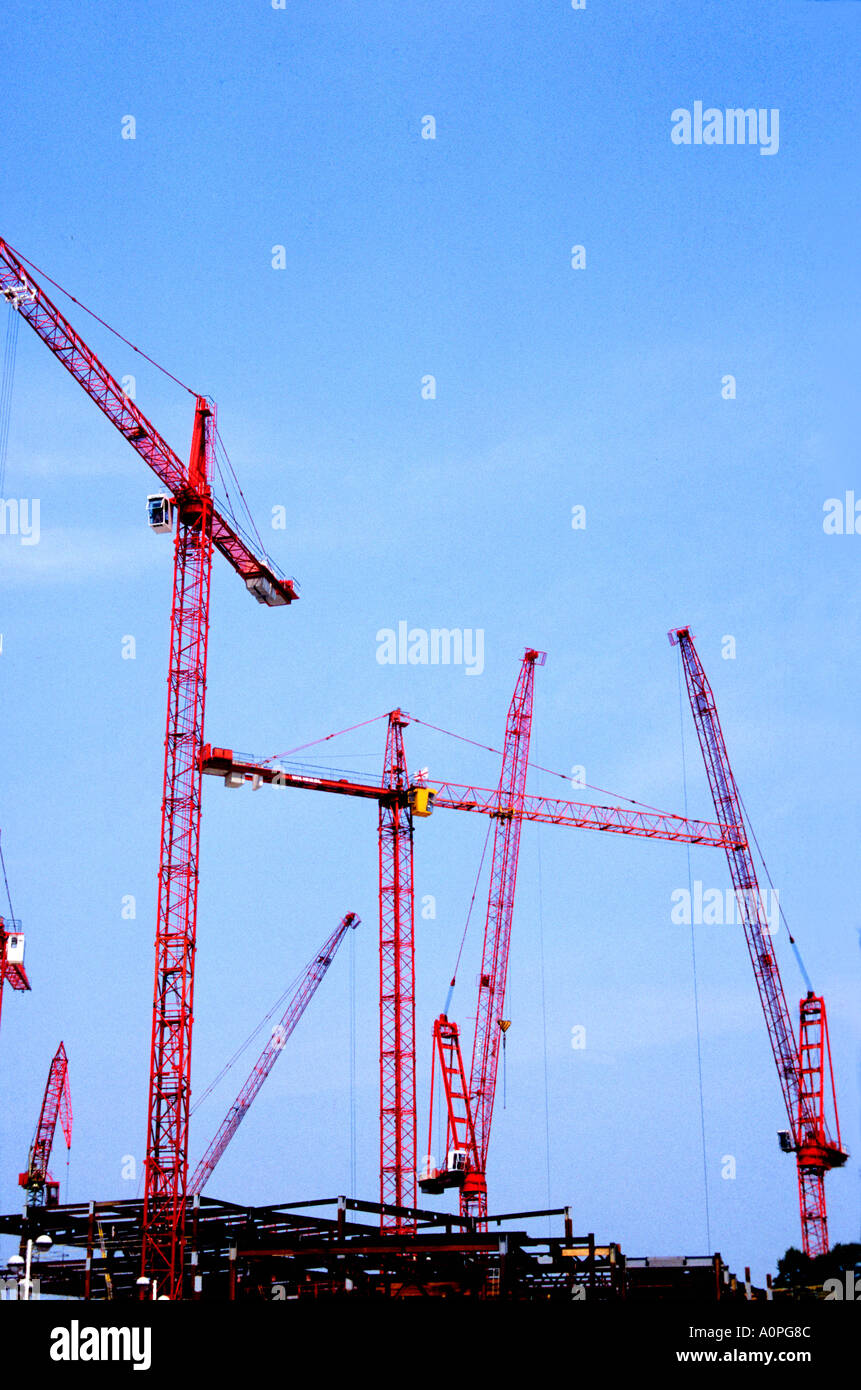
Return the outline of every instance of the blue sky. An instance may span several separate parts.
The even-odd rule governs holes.
[[[548,650],[535,684],[534,760],[672,811],[684,807],[677,659],[665,631],[690,622],[712,681],[737,778],[814,983],[828,1001],[845,1141],[859,1154],[857,691],[859,687],[856,536],[824,534],[823,504],[861,487],[856,461],[858,6],[839,3],[604,3],[347,4],[326,0],[232,4],[69,7],[10,0],[8,29],[27,58],[7,84],[1,120],[15,170],[4,186],[0,232],[26,256],[219,407],[219,428],[274,558],[301,582],[302,601],[288,610],[260,609],[216,558],[206,722],[212,742],[269,755],[400,706],[424,720],[498,747],[524,645]],[[135,1195],[121,1162],[144,1149],[171,551],[145,524],[146,469],[25,325],[21,325],[5,496],[41,500],[40,544],[2,535],[5,744],[0,822],[16,912],[26,924],[33,993],[4,1000],[0,1206],[12,1209],[50,1058],[62,1036],[69,1054],[76,1125],[69,1199]],[[571,1203],[575,1225],[638,1255],[706,1251],[690,929],[670,922],[671,893],[689,882],[685,849],[529,825],[523,835],[510,979],[506,1109],[498,1101],[490,1169],[491,1205],[502,1210]],[[358,1191],[377,1196],[376,829],[372,807],[294,793],[234,794],[206,780],[194,1056],[194,1086],[203,1088],[347,909],[357,910]],[[785,1116],[740,929],[697,926],[711,1248],[760,1277],[799,1236],[794,1164],[776,1148]],[[334,1194],[349,1187],[349,946],[345,946],[207,1190],[250,1203]],[[437,919],[417,922],[420,1148],[423,1152],[431,1021],[443,1004],[487,827],[476,818],[441,813],[416,829],[416,893],[437,898]],[[68,315],[117,376],[136,374],[138,404],[182,455],[190,442],[191,400],[72,305]],[[780,150],[673,145],[670,113],[695,103],[780,110]],[[376,633],[398,624],[484,630],[485,671],[378,664]],[[495,783],[496,760],[416,726],[406,731],[409,763],[451,780]],[[832,1239],[858,1239],[858,1160],[828,1181]],[[385,742],[381,723],[325,748],[331,764],[377,773]],[[483,914],[475,912],[452,1010],[469,1038]],[[204,1151],[252,1056],[194,1117],[192,1162]],[[690,813],[711,818],[711,802],[685,710]],[[721,854],[693,850],[691,877],[723,889],[730,880]],[[803,987],[782,932],[777,947],[792,1014]],[[536,774],[530,789],[565,796],[564,784]],[[286,530],[269,529],[274,506],[287,507]],[[571,529],[572,506],[586,507],[586,529]],[[136,660],[120,659],[124,636],[136,637]],[[586,247],[586,269],[571,268],[573,245]]]

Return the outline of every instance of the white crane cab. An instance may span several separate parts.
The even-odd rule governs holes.
[[[10,965],[24,965],[24,958],[25,938],[23,933],[19,932],[12,932],[7,936],[6,951],[6,962]]]
[[[170,533],[173,528],[173,500],[169,495],[161,493],[148,495],[147,500],[147,515],[150,528],[156,533]]]
[[[424,1193],[438,1194],[449,1188],[459,1188],[464,1186],[468,1165],[468,1152],[464,1149],[453,1149],[448,1151],[444,1167],[438,1169],[432,1168],[429,1161],[417,1184]]]

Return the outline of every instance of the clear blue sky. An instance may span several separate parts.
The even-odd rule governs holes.
[[[497,747],[524,645],[549,651],[536,683],[534,758],[552,768],[585,765],[587,781],[677,812],[684,807],[677,659],[665,631],[690,622],[714,687],[741,790],[814,982],[829,1004],[845,1139],[855,1156],[828,1184],[832,1239],[859,1238],[858,569],[861,537],[823,533],[823,503],[861,486],[857,462],[858,4],[587,1],[403,4],[297,0],[94,6],[8,3],[16,55],[1,104],[6,165],[0,233],[219,408],[219,427],[275,558],[302,583],[302,602],[285,611],[259,609],[217,558],[206,722],[212,741],[269,755],[400,705],[423,719]],[[31,996],[7,994],[3,1019],[1,1209],[12,1210],[51,1055],[65,1039],[76,1115],[69,1199],[135,1195],[120,1166],[144,1148],[171,546],[145,527],[146,469],[25,325],[21,326],[5,496],[41,499],[40,544],[1,536],[4,744],[0,821],[16,911],[27,925]],[[690,929],[670,922],[671,893],[689,881],[685,849],[528,825],[524,830],[510,978],[506,1108],[498,1100],[489,1181],[497,1210],[571,1203],[576,1225],[639,1255],[706,1251]],[[195,1087],[204,1087],[346,910],[357,910],[359,1193],[377,1195],[376,845],[373,808],[294,793],[231,794],[206,781],[194,1057]],[[777,1151],[781,1096],[739,927],[696,926],[712,1247],[760,1278],[799,1233],[794,1162]],[[207,1191],[250,1203],[334,1194],[349,1188],[349,955],[345,946]],[[416,828],[416,894],[437,897],[437,919],[417,923],[421,1151],[432,1018],[443,1005],[485,834],[480,820],[443,813]],[[780,110],[780,151],[672,144],[671,111],[695,104]],[[415,627],[482,628],[485,670],[379,665],[375,633],[402,620]],[[191,401],[71,305],[70,316],[117,375],[136,374],[138,403],[181,454],[190,441]],[[494,783],[495,759],[415,727],[407,731],[409,763],[450,779]],[[452,1010],[470,1036],[483,913],[475,912]],[[379,724],[325,750],[338,765],[378,772],[384,735]],[[192,1161],[199,1156],[239,1086],[248,1057],[194,1119]],[[686,711],[689,809],[710,819],[711,805]],[[708,887],[730,883],[719,852],[694,850],[690,872]],[[793,1015],[803,986],[781,931],[777,948]],[[531,789],[565,796],[564,785],[544,776]],[[276,505],[287,506],[287,530],[268,529]],[[586,269],[571,269],[571,246],[586,246]],[[571,530],[573,505],[586,506],[586,530]],[[136,920],[120,917],[125,894],[137,897]],[[136,660],[121,660],[123,636],[136,637]],[[421,139],[423,116],[436,117],[437,139]],[[574,1026],[587,1027],[586,1049],[569,1046]],[[425,374],[437,378],[437,399],[420,396]]]

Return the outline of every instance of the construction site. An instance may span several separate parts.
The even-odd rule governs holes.
[[[18,1179],[23,1207],[0,1216],[0,1233],[18,1242],[6,1274],[4,1296],[106,1300],[237,1300],[463,1298],[525,1301],[732,1300],[772,1297],[771,1283],[753,1291],[749,1270],[732,1270],[716,1251],[650,1257],[623,1249],[615,1231],[591,1231],[578,1215],[588,1203],[572,1192],[571,1205],[500,1211],[487,1171],[510,1022],[508,979],[522,825],[528,823],[714,850],[728,871],[786,1115],[778,1145],[797,1167],[798,1215],[786,1211],[786,1239],[814,1258],[830,1250],[825,1178],[848,1161],[840,1132],[825,999],[810,984],[797,1004],[789,1000],[781,977],[762,873],[713,694],[691,627],[675,627],[667,635],[681,662],[687,703],[712,801],[713,819],[695,819],[629,801],[624,805],[555,799],[527,791],[535,684],[546,653],[526,646],[506,714],[499,712],[498,778],[491,787],[444,781],[408,766],[405,732],[414,720],[398,707],[378,717],[385,732],[381,776],[331,772],[288,756],[256,756],[235,750],[244,730],[204,727],[212,565],[234,570],[254,602],[276,611],[296,604],[300,591],[264,551],[259,532],[217,493],[229,464],[216,428],[214,402],[196,396],[189,461],[170,446],[50,297],[55,283],[0,239],[0,291],[15,329],[21,318],[151,471],[146,517],[153,533],[171,536],[174,549],[145,1167],[142,1197],[63,1202],[51,1166],[61,1136],[72,1144],[74,1072],[62,1041],[53,1056],[42,1100],[15,1098],[38,1114],[32,1145]],[[231,791],[316,792],[375,804],[379,914],[374,924],[378,957],[378,1190],[363,1197],[314,1193],[314,1150],[325,1134],[302,1134],[310,1196],[292,1192],[279,1204],[244,1206],[216,1199],[216,1168],[309,1006],[342,945],[360,924],[356,911],[346,911],[263,1022],[266,1044],[206,1148],[190,1125],[195,971],[198,967],[198,883],[204,788],[218,781]],[[459,1022],[445,1005],[428,1032],[416,1020],[414,833],[418,825],[452,810],[486,825],[487,882],[477,901],[485,930],[473,1002]],[[12,846],[4,838],[8,910],[0,921],[0,996],[40,989],[25,965],[25,941],[41,929],[11,912]],[[451,1208],[443,1213],[422,1203],[441,1197]],[[63,1001],[56,999],[57,1035],[62,1035]],[[492,738],[494,731],[471,729],[472,740]]]

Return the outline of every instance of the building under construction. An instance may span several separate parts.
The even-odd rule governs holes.
[[[55,1057],[22,1186],[29,1196],[26,1214],[0,1219],[0,1230],[29,1242],[42,1233],[73,1255],[39,1263],[41,1289],[74,1297],[250,1298],[425,1294],[570,1299],[581,1286],[594,1298],[647,1297],[661,1289],[716,1298],[734,1293],[734,1281],[717,1256],[663,1265],[625,1258],[618,1246],[575,1233],[566,1211],[493,1216],[486,1178],[499,1064],[508,1024],[505,1003],[521,827],[524,821],[716,848],[726,855],[786,1109],[782,1146],[797,1158],[803,1248],[812,1255],[828,1249],[824,1175],[846,1161],[838,1128],[824,1000],[811,989],[801,1002],[799,1028],[794,1026],[779,972],[747,825],[712,693],[689,628],[673,629],[714,805],[715,822],[646,809],[554,800],[526,794],[534,684],[545,654],[529,646],[523,656],[506,720],[499,781],[494,789],[430,781],[408,770],[403,733],[410,720],[400,709],[387,713],[381,780],[311,775],[294,764],[236,754],[225,730],[215,744],[203,730],[213,554],[219,551],[259,604],[287,608],[298,599],[297,586],[267,557],[257,534],[215,497],[214,475],[228,465],[210,400],[196,393],[191,451],[188,464],[167,443],[48,296],[30,262],[0,239],[0,292],[154,473],[160,488],[147,499],[150,526],[175,538],[144,1200],[59,1207],[47,1165],[58,1119],[71,1137],[71,1112],[64,1050]],[[189,1173],[189,1117],[202,783],[205,775],[220,777],[228,788],[271,786],[367,799],[376,805],[379,888],[380,1203],[345,1200],[248,1209],[210,1200],[200,1195],[356,916],[349,912],[309,964],[279,1024],[196,1171]],[[488,817],[493,829],[489,889],[471,1049],[462,1052],[460,1026],[444,1012],[434,1024],[430,1133],[436,1104],[446,1138],[442,1152],[419,1171],[417,1142],[413,844],[415,822],[446,810]],[[0,987],[26,988],[22,933],[3,923]],[[457,1217],[421,1211],[418,1194],[449,1191],[459,1199]],[[562,1228],[553,1238],[527,1235],[526,1220],[550,1215]]]
[[[617,1244],[599,1244],[594,1234],[576,1235],[568,1209],[489,1215],[481,1231],[459,1216],[418,1210],[383,1211],[380,1205],[344,1197],[253,1208],[197,1197],[188,1206],[186,1225],[190,1275],[186,1297],[196,1300],[247,1301],[438,1298],[504,1299],[522,1302],[602,1302],[665,1299],[712,1302],[753,1296],[723,1264],[720,1255],[674,1259],[627,1259]],[[76,1299],[123,1300],[151,1298],[151,1288],[141,1274],[142,1204],[137,1200],[36,1208],[24,1216],[0,1217],[0,1232],[27,1240],[49,1235],[53,1251],[32,1268],[41,1295]],[[382,1235],[381,1220],[397,1218],[411,1225],[411,1234]],[[526,1222],[549,1220],[560,1233],[542,1236],[528,1235]],[[18,1298],[17,1282],[10,1279],[8,1291]]]

